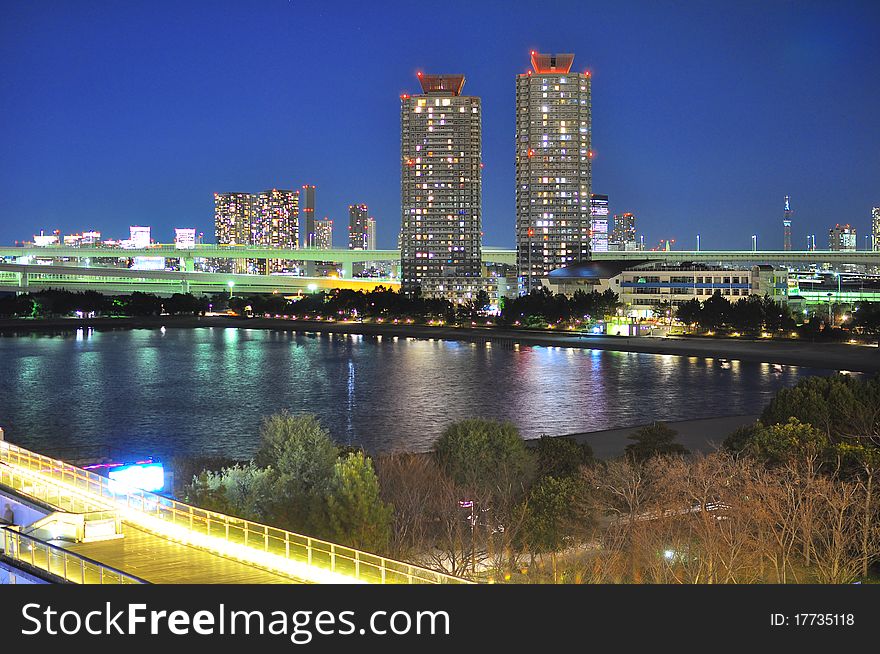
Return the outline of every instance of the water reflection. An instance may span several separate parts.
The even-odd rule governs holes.
[[[169,329],[163,334],[157,330],[90,332],[0,339],[0,421],[12,438],[35,449],[87,444],[109,446],[139,454],[200,453],[248,458],[256,448],[261,417],[282,409],[316,412],[339,441],[362,446],[371,451],[427,450],[449,422],[472,416],[513,420],[527,437],[604,429],[648,422],[759,412],[775,391],[805,376],[828,371],[706,358],[520,346],[507,347],[407,338],[362,337],[238,329]]]

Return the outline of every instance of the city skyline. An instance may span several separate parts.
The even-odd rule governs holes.
[[[416,70],[457,70],[468,76],[470,90],[484,100],[483,243],[513,247],[515,218],[514,179],[510,143],[514,125],[514,82],[529,51],[576,52],[579,69],[593,72],[595,187],[609,194],[611,214],[634,212],[648,243],[669,237],[686,244],[700,232],[703,250],[735,245],[747,249],[752,233],[769,249],[782,249],[778,218],[780,197],[790,193],[799,208],[791,241],[802,244],[807,234],[827,232],[829,222],[851,223],[861,234],[870,233],[871,208],[877,204],[879,125],[867,119],[880,94],[867,75],[880,62],[867,25],[879,12],[874,5],[849,3],[846,13],[807,3],[799,13],[779,2],[740,28],[748,9],[720,8],[711,17],[694,7],[672,11],[636,4],[617,8],[559,3],[593,22],[589,38],[546,16],[498,16],[501,24],[486,31],[463,27],[461,49],[426,43],[346,84],[360,97],[354,108],[341,107],[330,90],[346,66],[358,68],[353,52],[368,48],[366,64],[384,61],[374,17],[344,2],[334,11],[267,3],[252,11],[223,5],[209,19],[197,8],[183,8],[168,36],[159,34],[160,25],[142,9],[105,9],[97,21],[93,12],[64,10],[38,16],[35,9],[14,8],[4,28],[4,82],[19,89],[14,102],[3,99],[8,119],[3,128],[9,154],[0,171],[0,242],[27,239],[17,225],[122,234],[128,225],[149,223],[159,235],[185,223],[211,234],[212,194],[240,188],[298,188],[303,182],[317,185],[323,194],[319,213],[342,220],[351,197],[361,197],[388,228],[380,230],[379,247],[394,247],[400,193],[396,180],[398,124],[394,107]],[[340,10],[359,26],[351,47],[304,70],[293,64],[279,38],[300,24],[327,30]],[[212,83],[244,67],[257,72],[255,92],[260,99],[268,92],[264,75],[283,73],[282,96],[299,104],[251,102],[245,112],[227,93],[218,107]],[[241,61],[218,51],[233,18],[247,23],[274,17],[273,45],[234,51]],[[143,65],[153,54],[147,35],[166,48],[141,82],[114,74],[120,66]],[[701,27],[685,49],[654,33],[650,21],[659,19],[673,30]],[[38,55],[21,47],[22,20],[53,40]],[[388,11],[392,35],[410,34],[417,21]],[[626,32],[640,47],[621,51],[612,38]],[[143,21],[143,35],[133,35],[121,27],[134,17]],[[185,47],[172,39],[183,30],[193,32],[195,44]],[[472,9],[476,17],[493,14],[499,5],[487,2]],[[336,146],[341,137],[355,141],[349,161]],[[491,38],[491,29],[518,35],[502,45]],[[121,53],[117,60],[106,57],[102,39]],[[767,111],[787,97],[784,117]],[[337,137],[325,127],[331,123],[343,127]],[[692,58],[695,45],[702,45],[700,63]],[[730,29],[712,33],[725,18]],[[453,23],[444,18],[436,29],[449,29]],[[92,93],[74,96],[84,84]]]

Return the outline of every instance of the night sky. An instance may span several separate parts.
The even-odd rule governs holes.
[[[751,234],[758,233],[759,247],[781,249],[783,195],[794,198],[793,247],[804,248],[807,233],[817,233],[817,246],[827,247],[827,229],[836,222],[854,224],[863,249],[872,207],[880,204],[880,1],[742,1],[486,2],[454,0],[431,2],[296,0],[115,2],[4,0],[0,20],[0,244],[31,238],[35,231],[99,229],[106,236],[125,237],[130,224],[152,224],[154,239],[170,242],[174,227],[195,226],[213,241],[213,192],[318,186],[317,216],[334,218],[336,244],[343,246],[348,204],[366,202],[378,222],[379,247],[395,247],[400,220],[399,157],[399,94],[418,92],[417,72],[466,74],[465,93],[483,97],[483,208],[484,244],[514,246],[514,77],[527,70],[530,50],[576,53],[575,68],[593,73],[594,192],[609,194],[612,213],[633,211],[650,247],[661,238],[676,238],[678,249],[692,249],[698,231],[704,248],[751,248]]]

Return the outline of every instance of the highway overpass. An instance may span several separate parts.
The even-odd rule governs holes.
[[[82,261],[96,259],[128,259],[136,257],[162,257],[181,260],[186,271],[194,271],[195,259],[236,260],[253,259],[332,262],[340,263],[343,279],[352,277],[352,264],[359,262],[400,262],[400,250],[377,250],[319,249],[312,248],[294,249],[271,248],[247,246],[198,245],[193,249],[177,249],[174,245],[158,244],[147,248],[127,249],[87,246],[77,247],[60,245],[54,246],[0,247],[0,258],[38,258],[71,259]],[[482,247],[482,258],[484,263],[516,265],[516,251],[513,249]]]
[[[830,264],[835,265],[848,264],[874,266],[880,266],[880,251],[857,250],[841,251],[816,250],[810,251],[795,250],[789,251],[767,250],[721,250],[707,251],[630,251],[596,252],[592,253],[592,260],[626,260],[639,261],[648,260],[675,263],[701,262],[705,263],[746,265],[769,264],[781,266],[816,265]]]
[[[399,280],[384,278],[359,278],[343,279],[331,277],[306,277],[283,275],[258,275],[177,271],[147,270],[91,266],[0,263],[0,292],[35,292],[48,288],[76,291],[95,291],[107,294],[127,294],[136,291],[165,295],[188,292],[193,294],[231,292],[239,295],[261,293],[298,294],[338,288],[369,291],[380,286],[396,290],[400,288]]]

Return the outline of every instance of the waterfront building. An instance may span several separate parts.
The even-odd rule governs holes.
[[[732,267],[693,263],[671,264],[655,261],[603,260],[587,262],[554,271],[542,280],[543,285],[555,292],[573,295],[577,290],[603,292],[609,289],[618,294],[630,315],[649,317],[659,309],[673,308],[693,299],[704,301],[717,292],[732,302],[750,295],[768,296],[781,303],[788,300],[788,273],[786,269],[765,265],[748,267]]]
[[[609,250],[614,251],[632,251],[640,249],[638,245],[636,234],[636,220],[633,213],[628,212],[622,214],[614,215],[614,222],[613,227],[609,241]]]
[[[519,293],[525,294],[541,285],[541,279],[551,271],[589,258],[591,223],[591,86],[590,73],[572,71],[574,54],[545,54],[532,51],[531,69],[516,78],[516,238]]]
[[[402,291],[413,292],[427,277],[480,277],[481,267],[481,102],[479,97],[462,95],[465,75],[442,75],[418,73],[422,94],[401,96],[401,253]]]
[[[151,228],[148,226],[130,226],[130,238],[120,242],[121,247],[127,249],[139,249],[148,248],[151,243]]]
[[[608,215],[609,217],[608,200],[608,195],[591,194],[591,218],[590,241],[590,248],[591,252],[609,252]]]
[[[422,278],[422,296],[445,299],[456,305],[464,305],[476,300],[480,291],[486,292],[489,298],[490,311],[500,311],[500,298],[509,296],[511,291],[507,279],[503,277],[487,276],[472,277],[468,276],[439,276]]]
[[[792,247],[791,238],[791,229],[793,212],[790,203],[790,197],[786,195],[783,216],[783,251],[791,251]]]

